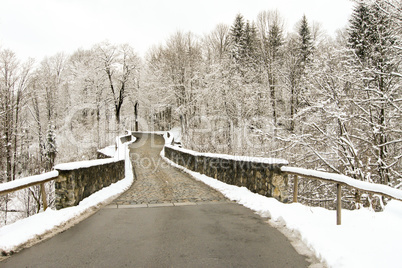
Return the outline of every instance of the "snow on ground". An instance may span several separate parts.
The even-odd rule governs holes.
[[[269,198],[250,192],[247,188],[229,185],[201,174],[187,170],[164,158],[169,163],[184,170],[195,178],[220,191],[228,198],[253,210],[260,215],[282,224],[298,235],[303,242],[315,252],[317,257],[332,267],[401,267],[400,259],[402,235],[402,202],[394,200],[388,203],[383,212],[374,212],[367,209],[353,210],[355,211],[342,210],[342,225],[336,225],[336,212],[321,208],[309,207],[299,204],[283,204],[273,198]],[[17,246],[62,224],[88,210],[108,200],[112,199],[130,187],[133,182],[131,163],[126,157],[126,178],[93,194],[89,197],[80,202],[79,206],[63,209],[58,211],[49,209],[41,213],[0,228],[0,251],[7,251],[14,250]]]
[[[246,188],[226,184],[217,180],[179,166],[168,159],[164,158],[170,164],[187,172],[196,179],[223,193],[226,197],[254,211],[263,217],[268,217],[277,223],[283,224],[286,228],[294,232],[310,249],[314,251],[317,257],[331,267],[401,267],[400,255],[402,251],[402,202],[394,200],[390,201],[383,212],[374,212],[364,208],[352,211],[342,209],[342,225],[336,225],[336,212],[322,208],[305,206],[297,203],[293,204],[284,204],[273,198],[269,198],[253,193]]]
[[[131,162],[129,156],[129,152],[127,147],[130,142],[119,146],[121,151],[125,151],[125,178],[95,193],[81,201],[77,206],[56,210],[48,208],[46,211],[18,221],[0,228],[0,252],[8,252],[16,250],[19,246],[24,244],[31,240],[43,235],[52,230],[81,215],[90,210],[94,209],[107,202],[114,199],[129,188],[132,184],[134,179],[133,175]],[[76,168],[80,163],[73,163],[69,166]]]

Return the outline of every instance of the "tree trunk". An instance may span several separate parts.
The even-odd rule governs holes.
[[[295,97],[295,90],[293,85],[291,85],[291,92],[290,109],[290,117],[291,123],[290,121],[290,126],[289,130],[292,132],[294,131],[295,127],[295,119],[294,117],[296,112]]]
[[[135,131],[138,131],[138,108],[139,104],[138,101],[137,101],[134,106],[135,122]]]
[[[17,142],[18,135],[15,133],[14,133],[14,144],[13,165],[12,170],[13,168],[12,175],[12,180],[15,180],[16,178],[16,166],[18,161],[17,160],[17,147],[18,149]],[[18,130],[19,117],[19,113],[20,97],[21,92],[19,91],[18,90],[17,95],[15,110],[15,132]]]
[[[6,181],[11,181],[13,177],[12,174],[12,155],[13,157],[12,150],[12,136],[13,132],[12,128],[13,116],[13,109],[11,109],[11,102],[8,102],[6,114],[5,118],[6,122],[5,138],[6,144]]]

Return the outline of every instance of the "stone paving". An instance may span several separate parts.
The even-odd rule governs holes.
[[[136,178],[131,188],[111,203],[118,206],[133,205],[153,206],[167,204],[198,204],[204,202],[228,202],[228,200],[220,193],[201,182],[197,181],[185,173],[169,165],[159,156],[164,144],[164,140],[162,136],[147,134],[136,134],[138,141],[130,146],[130,156],[133,163]]]

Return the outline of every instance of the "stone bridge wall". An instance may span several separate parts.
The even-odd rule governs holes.
[[[115,161],[112,159],[105,159],[103,160],[93,160],[92,165],[88,165],[88,167],[63,167],[63,164],[55,167],[55,169],[59,171],[59,175],[55,182],[56,205],[56,209],[61,209],[66,207],[75,206],[81,201],[93,193],[118,181],[125,177],[125,160]]]
[[[288,163],[284,160],[274,159],[252,158],[221,155],[204,154],[167,145],[164,149],[165,157],[178,164],[191,170],[219,180],[232,185],[243,186],[256,193],[269,197],[273,197],[282,202],[288,202],[288,176],[281,172],[280,167]]]

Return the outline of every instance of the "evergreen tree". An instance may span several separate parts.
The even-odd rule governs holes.
[[[251,25],[249,21],[248,20],[245,26],[244,37],[245,42],[244,43],[244,51],[245,56],[244,63],[246,65],[247,69],[251,76],[256,76],[258,71],[258,59],[259,55],[258,50],[258,40],[257,31],[255,26],[253,22]]]
[[[376,182],[387,184],[392,183],[392,172],[390,163],[394,161],[391,156],[390,152],[392,141],[398,140],[398,125],[395,125],[393,118],[395,115],[395,107],[401,106],[393,100],[398,98],[398,78],[391,75],[398,72],[398,63],[393,59],[398,58],[395,46],[395,33],[393,32],[396,25],[387,14],[387,6],[379,2],[372,4],[366,4],[360,1],[355,8],[350,23],[348,45],[354,52],[357,59],[352,67],[360,77],[361,86],[358,89],[358,100],[354,101],[360,109],[363,121],[361,122],[365,137],[370,137],[368,143],[371,148],[370,153],[375,161],[370,166],[377,166],[377,171],[373,175],[371,179]]]
[[[305,80],[307,64],[311,62],[311,59],[314,49],[311,32],[308,23],[307,19],[305,15],[303,15],[298,28],[298,32],[296,44],[297,48],[295,65],[292,69],[292,73],[290,78],[291,82],[290,89],[291,93],[290,104],[290,114],[291,120],[290,125],[290,129],[292,132],[295,128],[295,120],[294,116],[297,114],[300,103],[300,99],[303,92],[302,88],[306,86],[302,84],[304,79]]]
[[[370,22],[370,18],[369,9],[367,5],[362,2],[360,2],[358,6],[354,9],[350,22],[349,33],[349,40],[348,38],[349,45],[355,52],[358,58],[363,62],[367,62],[368,55],[370,48],[369,42],[370,38],[370,34],[373,29]]]
[[[313,52],[314,46],[313,47],[312,37],[306,16],[304,14],[303,16],[298,30],[299,40],[299,45],[300,61],[303,66],[311,60],[311,56]]]
[[[268,80],[269,84],[273,118],[274,126],[278,125],[277,124],[277,120],[278,116],[277,111],[277,98],[278,76],[278,71],[280,64],[280,60],[282,56],[280,49],[283,44],[283,37],[282,28],[280,24],[278,19],[276,18],[269,29],[268,36],[268,62],[269,60],[268,69]]]
[[[257,37],[257,31],[255,25],[250,23],[248,20],[245,26],[244,37],[245,42],[244,43],[244,48],[248,57],[254,57],[256,53],[258,42]]]
[[[240,14],[238,14],[235,19],[235,21],[232,27],[230,32],[231,38],[232,47],[231,52],[233,60],[234,58],[235,63],[240,63],[244,57],[246,44],[245,31],[245,24],[243,16]]]

